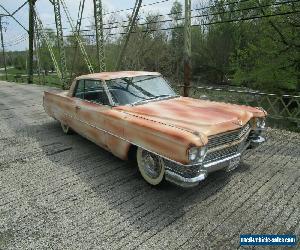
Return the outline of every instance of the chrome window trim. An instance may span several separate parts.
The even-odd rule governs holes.
[[[102,80],[102,83],[104,87],[106,94],[108,97],[109,101],[111,105],[112,106],[116,106],[114,101],[113,100],[113,99],[107,85],[105,80]]]
[[[77,97],[73,97],[71,98],[75,98],[79,101],[86,102],[98,105],[101,107],[102,105],[102,107],[106,107],[110,109],[112,108],[112,106],[103,104],[96,102],[83,99]]]

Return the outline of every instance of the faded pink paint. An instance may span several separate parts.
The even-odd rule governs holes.
[[[208,143],[208,137],[214,135],[239,128],[238,122],[241,121],[245,124],[255,117],[262,117],[266,115],[261,109],[251,107],[182,97],[173,99],[149,102],[142,105],[130,106],[109,107],[79,99],[71,96],[74,90],[75,80],[69,92],[53,93],[45,92],[44,107],[46,112],[51,116],[68,125],[78,133],[92,141],[98,145],[108,150],[121,159],[126,159],[131,144],[137,145],[168,158],[184,164],[188,164],[187,150],[193,146],[202,146]],[[104,80],[122,77],[131,77],[143,75],[159,75],[159,73],[147,72],[126,71],[122,72],[108,72],[86,75],[75,79],[83,79],[90,78]],[[76,109],[77,105],[81,109]]]
[[[141,118],[147,119],[167,124],[171,126],[175,126],[178,128],[185,129],[205,135],[206,137],[239,128],[238,121],[242,121],[245,125],[252,117],[261,117],[265,116],[264,112],[259,109],[247,106],[237,105],[225,103],[194,99],[193,98],[179,97],[179,98],[147,103],[143,105],[133,106],[125,106],[117,107],[116,109],[125,111],[133,115],[139,116]]]
[[[131,77],[155,75],[160,75],[160,73],[156,72],[138,71],[120,71],[116,72],[105,72],[89,74],[80,76],[75,79],[90,79],[107,80],[116,79],[118,78]]]

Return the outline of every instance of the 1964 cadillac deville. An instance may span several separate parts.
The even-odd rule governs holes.
[[[183,97],[176,95],[165,79],[159,73],[153,72],[131,71],[107,72],[84,75],[76,78],[71,86],[70,90],[58,93],[45,92],[43,102],[45,111],[60,122],[64,132],[68,133],[73,130],[122,159],[136,159],[139,170],[143,178],[152,185],[159,185],[164,179],[184,187],[191,187],[196,185],[207,177],[210,172],[223,169],[228,171],[238,167],[242,154],[246,149],[255,147],[265,141],[264,134],[266,112],[261,108],[257,108]]]

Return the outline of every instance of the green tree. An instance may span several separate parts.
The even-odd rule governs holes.
[[[282,92],[300,90],[300,72],[299,68],[300,62],[300,22],[296,15],[283,15],[259,19],[260,20],[245,22],[240,26],[244,29],[248,29],[252,36],[248,36],[246,41],[237,49],[235,54],[232,58],[231,65],[234,71],[233,78],[233,82],[238,85],[244,85],[260,89],[265,89],[271,91],[277,91],[284,90]],[[275,1],[273,0],[262,3],[254,1],[259,8],[256,11],[258,15],[266,16],[278,13],[291,12],[300,6],[298,2],[292,5],[285,4],[281,4],[274,5]],[[251,29],[248,28],[251,24]]]
[[[13,63],[15,68],[19,70],[25,70],[26,68],[26,57],[21,55],[17,55],[14,59],[14,62]]]

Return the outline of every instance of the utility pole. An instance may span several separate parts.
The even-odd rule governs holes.
[[[142,0],[136,0],[135,7],[134,7],[130,21],[128,30],[126,35],[124,44],[121,49],[121,51],[118,58],[116,66],[116,70],[119,70],[121,66],[122,62],[130,37],[131,34],[135,25],[137,16],[138,16],[139,10],[141,6],[142,2]]]
[[[185,14],[184,33],[184,91],[183,95],[187,96],[189,95],[189,91],[191,78],[191,32],[191,0],[185,0]]]
[[[2,18],[2,16],[0,16],[0,24],[1,40],[2,49],[3,59],[5,71],[5,79],[8,80],[7,71],[6,61],[5,50],[4,46],[3,33]]]
[[[34,7],[36,0],[28,0],[29,6],[29,28],[28,32],[29,36],[29,44],[28,63],[28,84],[34,83],[33,82],[33,56],[34,38]]]
[[[106,70],[105,59],[104,46],[103,27],[103,19],[102,8],[102,4],[101,0],[93,0],[94,6],[94,17],[95,21],[96,37],[97,54],[98,64],[98,68],[100,72],[102,72]]]

